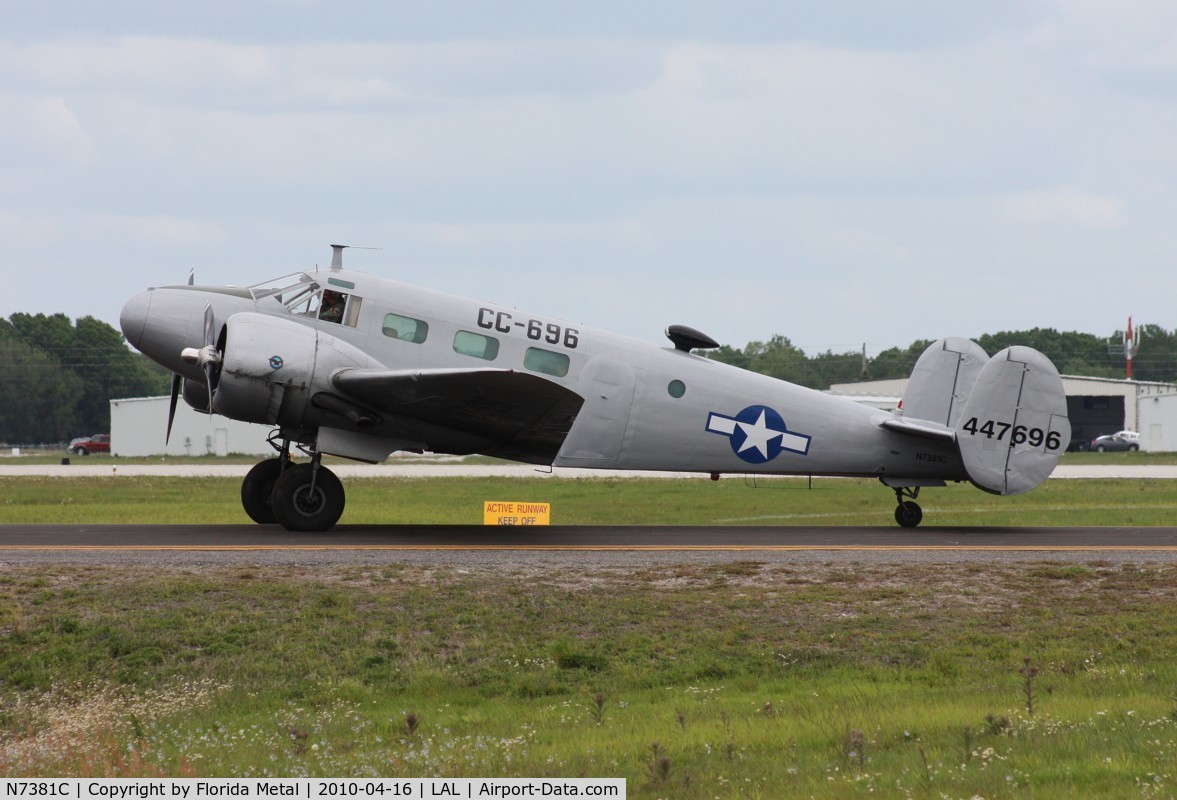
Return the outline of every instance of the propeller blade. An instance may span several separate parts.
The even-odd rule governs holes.
[[[177,407],[177,403],[182,381],[182,376],[173,372],[171,386],[170,402],[165,441],[165,447],[170,440],[175,414]]]
[[[216,343],[214,315],[211,302],[206,305],[204,312],[204,343],[207,348],[215,348]],[[208,412],[211,417],[213,411],[213,393],[214,375],[219,366],[219,362],[214,362],[211,358],[203,364],[208,390]]]
[[[215,324],[213,310],[210,301],[206,306],[204,312],[204,346],[215,345]]]
[[[194,286],[194,276],[195,270],[192,268],[189,275],[187,284],[190,286]]]
[[[207,407],[210,418],[213,413],[213,389],[214,371],[218,365],[211,362],[205,364],[204,368],[208,390],[208,405]]]

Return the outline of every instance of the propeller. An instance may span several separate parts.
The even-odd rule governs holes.
[[[181,353],[182,359],[189,363],[200,364],[204,370],[209,393],[208,410],[211,416],[213,387],[216,372],[222,360],[221,355],[216,349],[215,330],[215,321],[211,302],[205,306],[203,325],[203,347],[199,349],[193,348],[184,348]],[[165,445],[169,442],[184,377],[177,373],[172,374],[169,409],[165,439]],[[195,269],[191,268],[186,285],[195,286]]]
[[[165,439],[165,447],[170,441],[170,436],[172,431],[178,400],[182,385],[183,379],[181,375],[173,372],[171,381],[169,409]],[[195,282],[195,270],[193,266],[190,270],[187,282],[187,286],[193,286]]]
[[[194,348],[184,348],[181,352],[181,357],[185,362],[201,366],[205,374],[208,391],[208,413],[212,415],[212,403],[214,386],[217,373],[222,361],[222,355],[216,350],[215,323],[211,301],[205,307],[203,328],[204,346],[198,349]],[[177,388],[177,383],[173,381],[173,409]]]
[[[170,398],[170,402],[165,440],[165,447],[170,440],[179,394],[183,379],[181,375],[173,372],[172,376]]]

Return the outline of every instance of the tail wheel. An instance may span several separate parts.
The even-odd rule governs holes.
[[[279,458],[269,458],[255,465],[246,475],[241,486],[241,502],[246,513],[257,524],[272,524],[279,521],[272,508],[272,498],[274,486],[283,469],[283,460]]]
[[[319,466],[317,470],[314,465],[304,463],[287,467],[275,481],[271,501],[271,508],[278,521],[288,530],[304,532],[320,532],[328,530],[335,525],[344,510],[345,498],[344,488],[338,478],[328,469]]]
[[[895,518],[899,526],[913,528],[919,525],[922,520],[922,510],[917,503],[910,501],[903,501],[897,507],[895,511]]]

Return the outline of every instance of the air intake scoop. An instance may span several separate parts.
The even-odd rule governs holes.
[[[665,334],[674,345],[676,350],[688,352],[693,349],[715,349],[721,346],[716,341],[707,335],[693,328],[683,325],[671,325],[666,329]]]

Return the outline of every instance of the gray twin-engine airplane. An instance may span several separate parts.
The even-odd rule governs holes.
[[[263,460],[248,473],[240,489],[245,512],[258,523],[280,523],[289,530],[325,531],[339,521],[345,502],[343,484],[319,461],[325,453],[375,464],[397,451],[481,454],[558,467],[724,473],[876,477],[896,494],[896,522],[912,528],[920,523],[919,489],[967,480],[991,494],[1011,495],[1028,491],[1047,479],[1071,439],[1061,378],[1049,359],[1029,347],[1009,347],[991,358],[971,340],[952,338],[937,341],[919,358],[898,413],[882,411],[692,354],[719,345],[711,338],[687,326],[672,325],[665,331],[673,347],[660,347],[512,308],[452,296],[342,269],[342,246],[334,246],[332,265],[243,288],[182,285],[148,289],[131,298],[121,312],[122,331],[131,344],[174,373],[168,434],[179,394],[195,409],[276,428],[270,440],[281,457]],[[290,460],[291,444],[311,455],[309,463]]]

